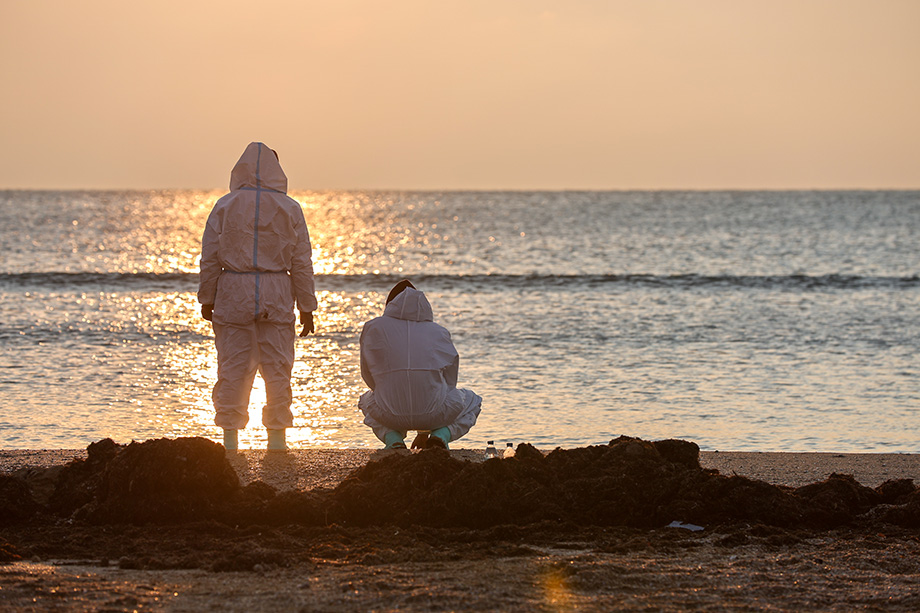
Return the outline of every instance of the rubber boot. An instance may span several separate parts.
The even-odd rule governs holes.
[[[234,451],[238,450],[238,430],[234,429],[224,429],[223,434],[223,444],[226,450],[230,451]]]
[[[404,440],[406,433],[399,432],[391,430],[392,431],[387,432],[384,438],[384,441],[386,445],[385,449],[407,449]]]
[[[268,438],[267,449],[270,451],[282,451],[287,450],[287,447],[285,437],[286,429],[268,429]]]
[[[449,449],[448,444],[451,438],[449,428],[443,427],[432,431],[428,439],[427,446],[428,448],[437,447],[442,447],[445,449]]]

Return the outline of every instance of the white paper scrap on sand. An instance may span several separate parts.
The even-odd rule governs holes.
[[[667,528],[679,528],[686,529],[692,531],[700,531],[704,530],[704,527],[698,525],[680,522],[675,520],[668,524]]]

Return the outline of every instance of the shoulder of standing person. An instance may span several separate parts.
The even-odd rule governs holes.
[[[299,229],[301,227],[306,231],[307,225],[303,209],[300,203],[296,200],[289,196],[287,196],[288,204],[288,213],[290,216],[292,224]]]

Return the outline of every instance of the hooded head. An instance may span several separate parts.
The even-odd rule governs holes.
[[[281,167],[277,154],[263,143],[259,142],[252,142],[248,146],[231,172],[230,190],[237,190],[246,187],[254,188],[261,187],[284,193],[287,193],[287,178]]]
[[[415,289],[415,287],[409,280],[405,279],[399,282],[393,287],[388,295],[387,299],[385,304],[388,304],[401,293],[404,289],[409,288]]]
[[[390,301],[387,304],[384,311],[384,315],[398,319],[413,321],[433,321],[433,314],[431,306],[424,293],[413,288],[415,287],[405,286],[403,290]]]

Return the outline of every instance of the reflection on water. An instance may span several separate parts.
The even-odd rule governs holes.
[[[707,449],[818,451],[919,451],[917,354],[920,349],[919,196],[916,192],[605,193],[585,192],[485,193],[298,192],[312,234],[318,283],[317,335],[298,341],[293,376],[295,426],[287,436],[292,447],[378,447],[355,404],[365,388],[359,372],[358,335],[363,322],[381,313],[388,284],[403,274],[421,282],[433,305],[436,320],[448,326],[461,356],[460,382],[485,398],[480,422],[457,446],[482,448],[487,440],[531,443],[547,448],[605,442],[621,433],[648,438],[691,438]],[[202,228],[219,191],[164,191],[160,192],[0,192],[0,448],[75,448],[107,436],[120,441],[196,434],[220,441],[211,403],[217,360],[210,324],[201,318],[194,291],[197,268]],[[250,400],[250,427],[240,433],[242,447],[265,447],[261,410],[266,390],[258,376]],[[100,272],[77,277],[58,272]]]
[[[379,298],[369,299],[364,295],[349,296],[320,290],[317,294],[319,306],[317,320],[319,333],[306,339],[298,339],[292,376],[294,427],[288,430],[288,442],[290,447],[341,447],[344,439],[359,445],[370,441],[355,441],[355,423],[362,417],[356,407],[357,398],[365,389],[359,378],[357,331],[360,320],[354,320],[355,315],[368,316],[370,312],[379,308]],[[212,339],[188,343],[168,343],[160,346],[162,352],[156,369],[159,375],[156,385],[167,391],[163,401],[176,410],[165,415],[155,427],[161,432],[169,432],[173,435],[197,435],[219,440],[219,429],[213,425],[214,414],[211,399],[211,390],[216,380],[216,351]],[[198,306],[192,293],[159,300],[154,296],[140,300],[152,321],[183,321],[191,328],[198,328],[203,335],[210,334],[209,325],[197,316]],[[261,425],[261,411],[266,401],[265,385],[261,375],[256,375],[249,403],[250,423],[238,434],[242,448],[265,448],[267,431]],[[343,428],[352,432],[343,434]]]
[[[486,399],[479,423],[457,446],[479,448],[488,440],[532,443],[548,448],[602,442],[622,433],[650,438],[688,437],[707,449],[872,451],[916,450],[916,350],[902,339],[917,337],[917,291],[829,291],[800,296],[783,291],[689,292],[680,288],[605,288],[568,286],[528,290],[430,291],[435,317],[450,329],[461,356],[460,383],[477,391]],[[220,431],[214,425],[210,393],[216,379],[216,353],[209,323],[201,319],[194,292],[81,293],[20,291],[0,293],[0,314],[6,319],[0,355],[0,448],[75,448],[107,436],[121,442],[159,437],[199,435],[220,441]],[[295,426],[287,436],[292,447],[378,447],[355,403],[365,388],[359,372],[359,334],[362,323],[383,311],[383,293],[320,290],[316,335],[297,341],[293,378]],[[265,431],[260,422],[265,387],[258,376],[250,401],[250,426],[240,434],[243,448],[264,448]]]
[[[210,324],[201,318],[194,292],[87,294],[21,292],[0,294],[0,310],[16,333],[6,335],[0,366],[6,375],[0,382],[4,412],[0,420],[0,448],[79,447],[105,436],[121,441],[168,436],[203,436],[220,441],[220,431],[214,424],[210,392],[216,380],[216,353]],[[298,341],[293,376],[295,427],[288,431],[291,447],[365,446],[373,442],[361,422],[356,399],[364,391],[358,368],[358,334],[361,322],[379,310],[382,303],[378,293],[352,295],[319,290],[318,335]],[[250,425],[239,434],[242,447],[264,447],[266,434],[261,424],[261,409],[265,402],[265,382],[257,375],[250,399]]]

